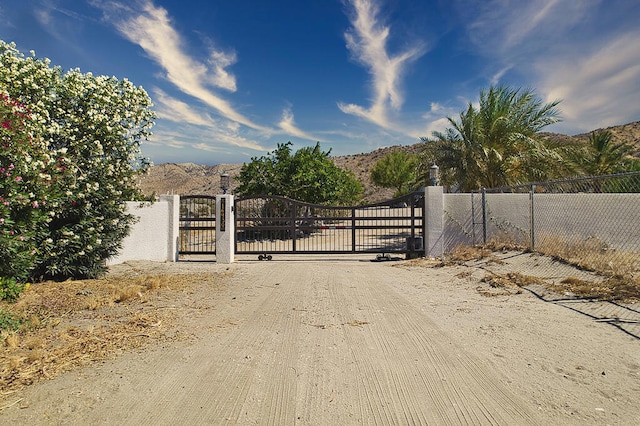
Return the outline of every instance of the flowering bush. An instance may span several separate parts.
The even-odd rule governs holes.
[[[15,208],[6,230],[15,232],[4,237],[22,236],[30,245],[22,246],[12,239],[13,250],[35,262],[32,268],[17,267],[10,273],[1,273],[23,279],[25,269],[32,278],[86,278],[99,276],[105,269],[105,260],[116,254],[135,219],[125,212],[124,201],[142,198],[135,179],[147,170],[149,163],[141,154],[139,143],[149,135],[155,117],[150,99],[145,91],[125,79],[93,75],[74,70],[63,73],[59,67],[51,67],[49,59],[36,59],[33,51],[27,59],[12,45],[0,41],[0,89],[9,115],[20,105],[23,123],[7,121],[10,128],[3,136],[7,152],[17,152],[12,156],[0,157],[1,167],[7,168],[12,164],[11,176],[2,179],[7,188],[4,196],[10,204],[21,203],[25,217],[18,222]],[[19,145],[30,150],[26,155],[14,148]]]
[[[52,176],[49,169],[51,161],[50,156],[41,140],[33,136],[33,123],[30,116],[24,106],[0,93],[0,277],[12,278],[21,281],[26,280],[33,269],[39,254],[37,234],[39,224],[46,223],[48,216],[43,208],[47,203],[48,193],[51,193]]]

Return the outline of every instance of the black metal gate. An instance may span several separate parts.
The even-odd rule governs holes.
[[[423,216],[424,200],[424,192],[415,192],[405,196],[380,203],[357,206],[331,206],[310,204],[278,196],[254,196],[235,199],[235,254],[257,254],[262,255],[296,253],[320,254],[325,253],[376,253],[380,254],[401,253],[423,253],[423,240],[425,233]]]
[[[216,254],[215,238],[216,222],[216,196],[199,195],[189,196],[180,196],[179,233],[179,255],[194,254]]]

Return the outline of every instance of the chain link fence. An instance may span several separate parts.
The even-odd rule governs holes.
[[[544,255],[587,271],[592,271],[603,277],[620,279],[622,283],[640,283],[640,171],[620,174],[553,181],[501,188],[485,189],[467,194],[447,194],[445,211],[446,221],[445,251],[450,251],[460,244],[513,248]]]
[[[620,174],[554,181],[476,191],[469,194],[445,194],[445,228],[443,236],[446,256],[457,261],[469,261],[468,265],[479,267],[487,273],[481,281],[492,295],[509,293],[508,287],[515,285],[516,291],[527,290],[543,300],[554,303],[583,314],[596,321],[609,324],[640,340],[640,171]]]

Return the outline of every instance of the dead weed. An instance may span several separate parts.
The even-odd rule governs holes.
[[[475,289],[481,294],[488,297],[510,295],[522,293],[522,287],[541,280],[535,277],[525,275],[517,273],[498,274],[494,273],[488,273],[480,281],[480,282],[489,286],[479,286]]]
[[[22,387],[90,362],[111,357],[120,352],[140,347],[153,341],[180,339],[182,334],[175,328],[176,310],[162,309],[163,300],[169,300],[172,293],[186,290],[204,282],[210,283],[216,278],[209,275],[186,274],[182,275],[157,275],[57,282],[48,282],[32,285],[14,304],[2,303],[0,308],[23,321],[18,331],[2,331],[0,338],[0,394],[5,395]]]
[[[573,277],[568,277],[559,282],[561,284],[546,284],[547,288],[554,291],[564,293],[570,292],[578,297],[592,299],[624,302],[629,301],[640,300],[640,283],[636,282],[634,283],[629,281],[628,277],[613,276],[601,281],[588,281]]]

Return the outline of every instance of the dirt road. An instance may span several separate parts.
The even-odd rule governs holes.
[[[183,322],[197,336],[193,341],[173,343],[121,356],[115,360],[67,374],[29,389],[23,407],[12,407],[0,415],[0,422],[7,424],[158,424],[327,425],[370,424],[388,425],[437,424],[525,424],[608,423],[632,424],[633,402],[639,391],[626,392],[627,398],[608,405],[602,395],[577,403],[571,397],[578,392],[588,395],[587,371],[598,381],[601,367],[589,356],[581,362],[583,383],[571,383],[548,368],[537,369],[538,356],[548,363],[552,346],[572,341],[563,337],[560,329],[532,349],[525,347],[525,340],[543,338],[559,315],[570,315],[527,294],[518,295],[518,300],[484,299],[446,269],[399,267],[392,262],[347,261],[242,262],[229,266],[203,263],[194,265],[199,272],[229,273],[228,281],[222,289],[202,288],[175,303],[175,309],[184,309]],[[612,381],[638,367],[632,354],[618,373],[608,369]],[[635,348],[636,341],[617,333],[611,335],[627,348]],[[603,328],[597,339],[608,337],[608,329]],[[562,359],[566,350],[558,347],[556,355]],[[505,316],[507,302],[514,313]],[[576,327],[589,327],[578,318]],[[476,302],[486,300],[482,311]],[[569,355],[569,364],[578,361]]]

